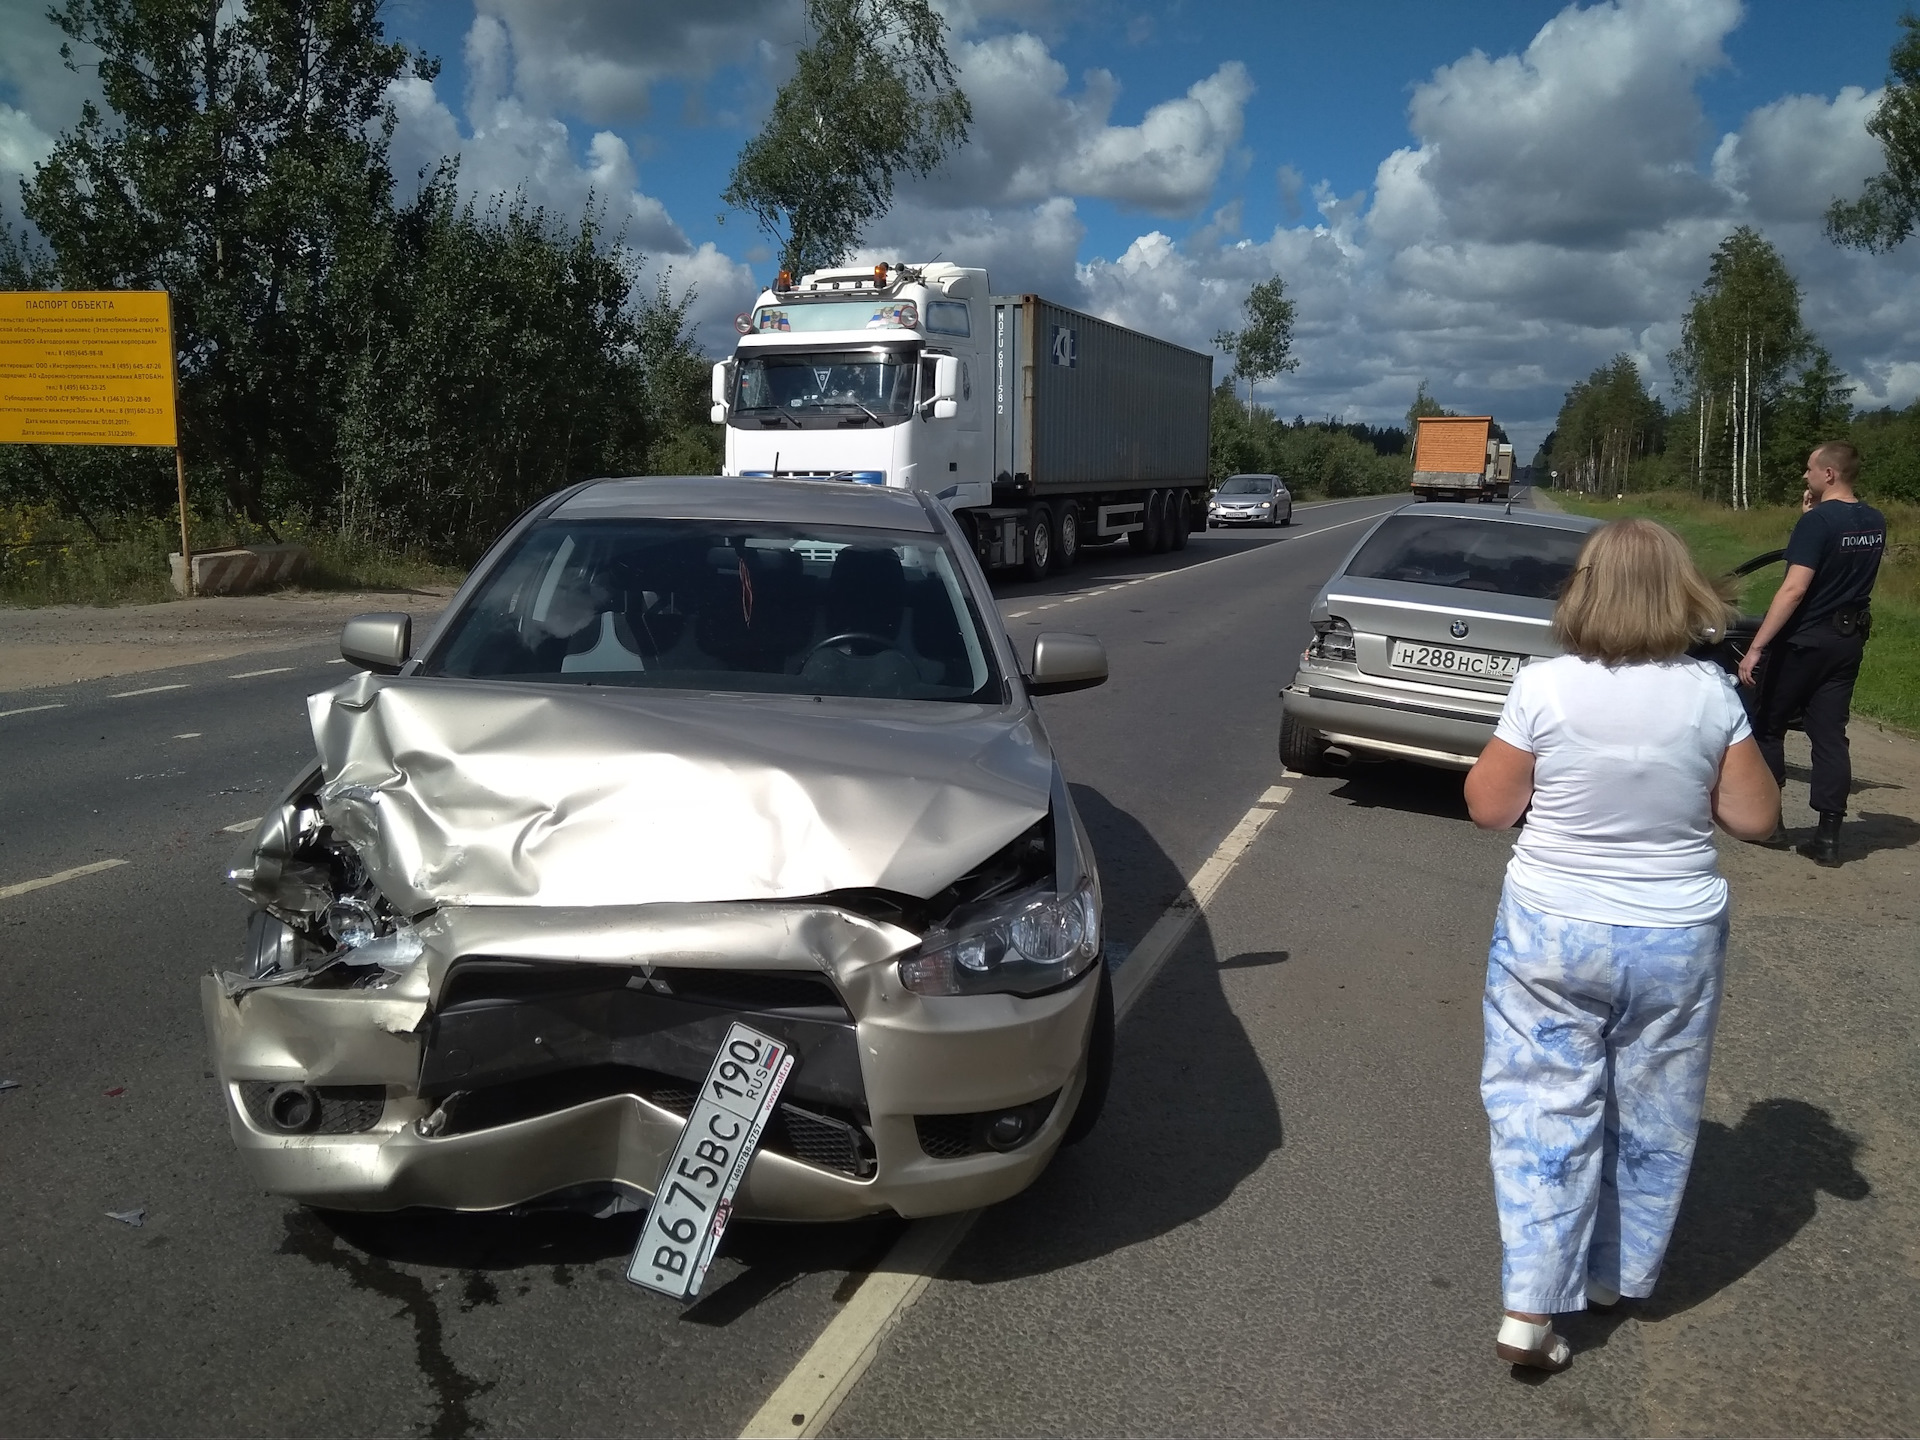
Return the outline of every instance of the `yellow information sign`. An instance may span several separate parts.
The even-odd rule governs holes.
[[[58,292],[0,292],[0,443],[175,446],[177,442],[175,392],[169,296],[165,291]]]

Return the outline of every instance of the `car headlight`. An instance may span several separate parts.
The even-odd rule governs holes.
[[[1065,896],[1049,888],[1029,890],[958,913],[949,925],[929,932],[916,953],[897,964],[902,985],[916,994],[939,996],[1003,993],[1032,996],[1061,986],[1081,976],[1101,952],[1099,904],[1090,876]]]

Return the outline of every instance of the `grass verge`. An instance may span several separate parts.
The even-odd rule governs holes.
[[[179,598],[170,586],[168,556],[179,548],[176,523],[144,517],[112,517],[96,521],[97,534],[48,507],[0,507],[0,606],[153,604]],[[334,532],[313,529],[296,521],[279,527],[281,538],[307,544],[315,562],[298,588],[328,590],[393,590],[458,584],[465,572],[420,556],[353,541]],[[241,533],[231,527],[200,518],[193,529],[196,552],[262,541],[266,536]]]
[[[1873,601],[1873,628],[1854,695],[1853,712],[1912,733],[1920,733],[1920,506],[1882,504],[1888,523],[1888,550],[1880,570]],[[1666,524],[1685,540],[1700,567],[1709,577],[1723,575],[1748,557],[1783,547],[1800,513],[1798,505],[1765,507],[1741,512],[1679,492],[1642,492],[1617,502],[1558,492],[1552,497],[1571,512],[1607,519],[1639,514]],[[1776,563],[1749,577],[1737,598],[1742,610],[1762,614],[1784,576],[1784,567]]]

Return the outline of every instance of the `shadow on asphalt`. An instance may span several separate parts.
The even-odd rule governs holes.
[[[1203,916],[1155,980],[1137,1010],[1120,1028],[1112,1086],[1101,1121],[1087,1141],[1061,1153],[1032,1188],[986,1212],[943,1272],[947,1278],[987,1285],[1059,1270],[1142,1243],[1195,1221],[1215,1209],[1283,1143],[1279,1106],[1259,1058],[1221,989],[1219,957]],[[1147,898],[1155,912],[1182,890],[1185,879],[1141,824],[1090,787],[1074,785],[1074,797],[1101,860],[1111,915],[1114,891]],[[1119,926],[1119,934],[1136,938],[1145,929],[1138,917]],[[1234,958],[1243,963],[1279,963],[1280,952]]]
[[[385,1214],[309,1211],[289,1217],[286,1251],[368,1282],[392,1264],[465,1272],[468,1290],[484,1296],[495,1291],[487,1273],[549,1268],[556,1283],[569,1284],[575,1269],[610,1260],[626,1261],[646,1219],[642,1211],[601,1218],[565,1210],[477,1213],[416,1209]],[[894,1216],[877,1217],[848,1223],[807,1225],[738,1221],[729,1226],[718,1255],[742,1268],[710,1288],[678,1317],[688,1323],[724,1326],[804,1275],[825,1271],[863,1274],[879,1262],[905,1224]],[[346,1264],[333,1246],[336,1239],[358,1252],[356,1263]],[[713,1275],[717,1281],[730,1268],[720,1263]]]
[[[1342,770],[1329,771],[1343,782],[1332,793],[1334,797],[1361,808],[1387,808],[1471,823],[1462,791],[1466,773],[1396,761],[1357,762]]]
[[[1789,1243],[1815,1216],[1820,1193],[1853,1203],[1869,1197],[1871,1185],[1855,1164],[1860,1140],[1836,1124],[1829,1112],[1803,1100],[1775,1098],[1754,1102],[1735,1127],[1709,1121],[1702,1124],[1692,1172],[1662,1274],[1652,1297],[1607,1315],[1589,1313],[1568,1319],[1567,1335],[1576,1349],[1599,1348],[1628,1317],[1655,1322],[1685,1313],[1740,1280]]]

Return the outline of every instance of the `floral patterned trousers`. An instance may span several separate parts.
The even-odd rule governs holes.
[[[1503,1302],[1512,1311],[1555,1313],[1584,1309],[1587,1278],[1633,1298],[1651,1294],[1671,1235],[1694,1152],[1720,999],[1727,930],[1725,911],[1709,924],[1687,927],[1630,927],[1567,919],[1531,910],[1503,893],[1490,951],[1483,1011],[1485,1044],[1480,1092],[1490,1120],[1492,1169],[1503,1248]]]

